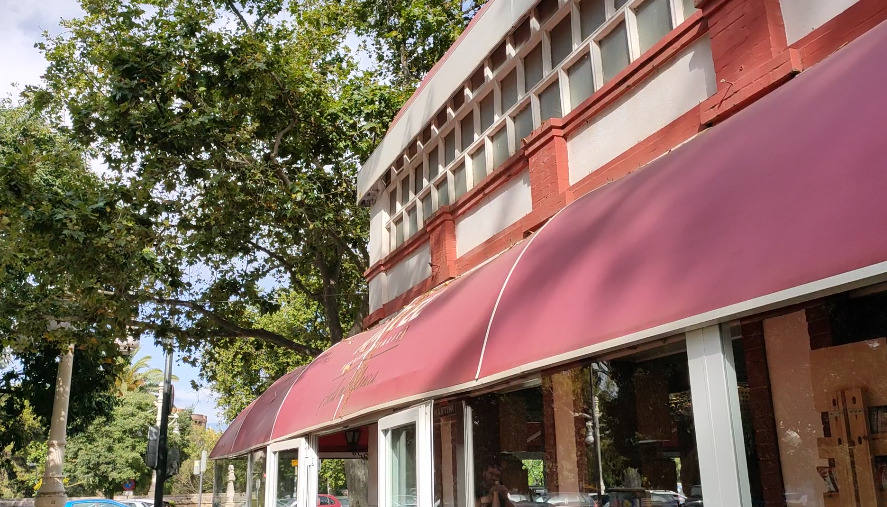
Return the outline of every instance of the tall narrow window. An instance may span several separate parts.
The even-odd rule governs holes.
[[[415,234],[418,230],[418,211],[416,206],[414,206],[408,210],[407,215],[408,215],[409,227],[408,231],[406,233],[407,236],[411,236]]]
[[[503,127],[491,137],[492,151],[492,166],[494,169],[499,167],[509,156],[508,143],[507,128]]]
[[[481,100],[479,105],[480,117],[480,124],[481,133],[487,130],[492,125],[494,118],[494,103],[493,101],[494,97],[493,93],[490,93]]]
[[[559,83],[555,81],[539,94],[539,98],[541,121],[544,121],[550,118],[557,118],[562,116],[560,96]]]
[[[455,130],[451,130],[444,138],[444,165],[447,166],[455,159]]]
[[[514,116],[514,124],[516,145],[520,146],[522,140],[531,133],[533,129],[532,108],[528,106]]]
[[[250,474],[249,496],[248,507],[264,507],[265,503],[265,486],[266,488],[265,473],[266,469],[265,456],[266,451],[262,449],[251,453],[249,458]]]
[[[517,75],[516,70],[513,70],[503,78],[501,82],[501,110],[504,114],[516,103],[518,95],[517,84]]]
[[[483,147],[475,151],[471,156],[472,168],[473,182],[475,186],[483,180],[487,176],[486,167],[486,155]]]
[[[389,195],[389,215],[392,216],[396,213],[397,209],[397,197],[396,186],[390,190]]]
[[[439,169],[439,153],[436,145],[429,153],[428,166],[428,176],[429,180],[433,180],[437,176]]]
[[[672,29],[671,22],[671,14],[668,0],[647,0],[637,8],[636,13],[640,47],[641,54],[646,51],[665,36]]]
[[[404,241],[404,223],[402,218],[399,218],[395,223],[395,247],[400,246]]]
[[[461,149],[463,152],[474,142],[474,122],[473,113],[469,113],[460,121],[461,133]]]
[[[554,67],[561,63],[572,51],[572,38],[571,17],[568,15],[555,26],[550,32],[551,54],[551,65]]]
[[[582,0],[580,7],[580,22],[581,34],[583,39],[587,38],[603,24],[606,18],[604,0]]]
[[[378,423],[379,433],[378,437],[380,454],[379,469],[380,476],[379,507],[398,507],[406,505],[432,505],[433,495],[431,460],[431,403],[411,408],[380,419]]]
[[[589,55],[586,54],[581,58],[567,71],[570,94],[570,109],[574,108],[593,93],[593,87],[592,72]]]
[[[429,191],[422,200],[423,216],[423,223],[427,223],[430,218],[434,212],[432,197],[432,195]]]
[[[464,161],[453,171],[455,196],[455,199],[457,199],[463,195],[467,190],[467,178]]]
[[[543,74],[542,55],[541,45],[537,45],[524,59],[524,72],[525,90],[528,91],[534,87],[541,79]]]
[[[402,208],[409,200],[410,198],[410,179],[408,174],[401,182],[401,204]]]
[[[414,175],[414,192],[417,196],[420,193],[424,185],[422,173],[423,171],[421,165],[416,168]]]
[[[620,71],[628,65],[629,61],[629,57],[626,30],[625,23],[622,22],[599,41],[603,71],[603,81],[606,82],[613,78]]]
[[[447,179],[443,179],[435,188],[438,198],[438,206],[445,206],[450,204],[448,185]]]

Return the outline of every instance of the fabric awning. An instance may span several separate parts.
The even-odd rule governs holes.
[[[729,119],[636,172],[574,201],[531,237],[475,271],[423,295],[390,320],[332,347],[294,378],[281,403],[262,401],[268,395],[278,400],[277,383],[237,419],[214,450],[213,456],[236,454],[261,443],[259,437],[237,437],[227,446],[229,432],[244,433],[248,425],[271,429],[266,441],[338,424],[365,413],[479,385],[594,353],[602,348],[684,330],[862,280],[871,280],[887,273],[887,97],[887,24],[883,23],[815,67],[807,71]]]

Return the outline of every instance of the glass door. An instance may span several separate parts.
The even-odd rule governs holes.
[[[313,483],[316,492],[316,454],[307,439],[299,438],[271,444],[268,448],[266,470],[265,507],[315,507],[315,502],[307,502],[302,499],[314,499],[317,495],[308,493]],[[313,482],[310,477],[311,471],[315,472]]]
[[[431,506],[433,502],[432,474],[431,419],[431,402],[405,410],[379,420],[379,481],[380,507],[402,507]]]

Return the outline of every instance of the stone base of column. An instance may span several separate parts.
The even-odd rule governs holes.
[[[67,497],[64,491],[39,491],[34,498],[34,507],[63,507],[67,500]]]

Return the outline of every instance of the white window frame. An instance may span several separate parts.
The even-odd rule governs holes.
[[[298,507],[316,507],[317,488],[319,465],[317,450],[317,439],[314,435],[268,444],[266,455],[265,506],[275,506],[277,501],[277,472],[278,456],[281,451],[297,449],[299,456],[299,465],[297,473],[297,490],[296,495]],[[314,499],[309,503],[307,499]]]
[[[379,507],[393,507],[389,487],[391,482],[389,465],[391,457],[390,442],[390,430],[415,424],[416,432],[416,461],[417,505],[421,507],[433,507],[433,459],[432,436],[432,402],[427,402],[379,419],[378,424],[378,481]]]

